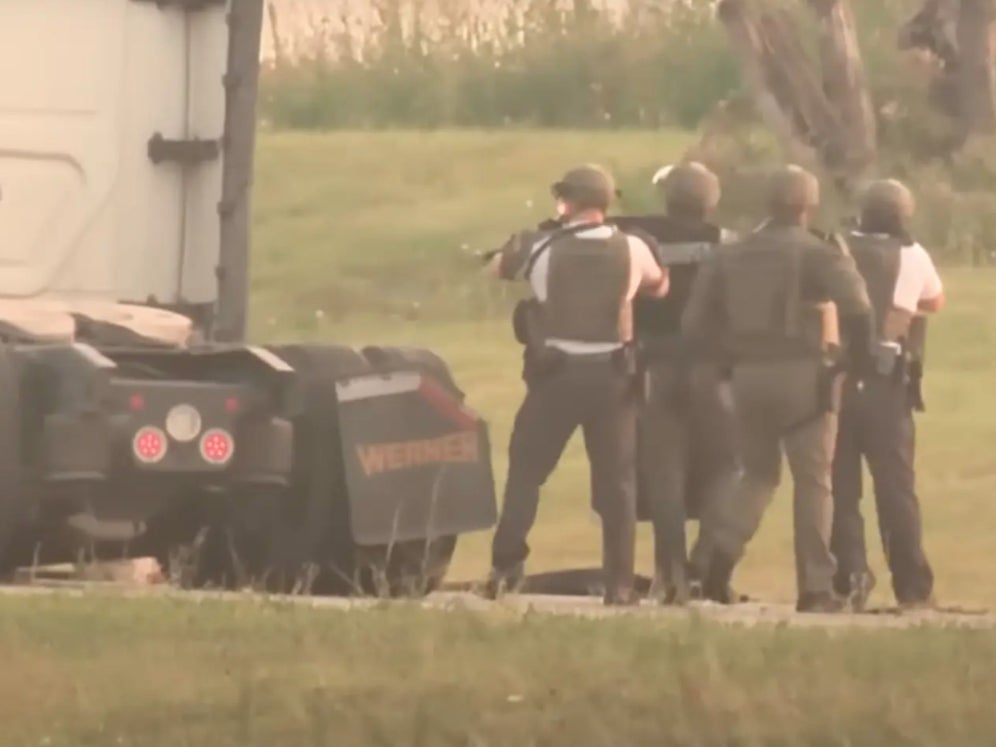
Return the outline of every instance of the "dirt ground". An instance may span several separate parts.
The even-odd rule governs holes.
[[[465,591],[436,592],[421,600],[386,600],[367,598],[343,598],[261,595],[248,592],[225,592],[183,591],[160,585],[144,586],[109,582],[49,581],[34,584],[0,587],[0,594],[9,596],[51,595],[74,596],[105,595],[122,599],[155,596],[188,601],[192,604],[214,600],[249,604],[261,602],[304,606],[316,609],[342,610],[361,609],[387,605],[400,606],[413,605],[428,609],[463,610],[501,614],[569,616],[596,619],[620,616],[638,616],[652,619],[671,620],[685,616],[747,627],[769,625],[782,627],[865,628],[954,627],[977,629],[996,629],[996,615],[986,610],[948,610],[904,612],[890,610],[870,611],[860,614],[799,614],[789,605],[750,602],[727,606],[704,602],[694,602],[684,608],[664,607],[645,600],[637,607],[609,608],[603,606],[599,597],[563,596],[536,594],[507,595],[498,601],[489,601],[474,593]]]

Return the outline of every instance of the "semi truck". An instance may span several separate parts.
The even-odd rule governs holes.
[[[45,563],[154,556],[184,586],[258,586],[271,590],[319,593],[426,593],[441,583],[460,535],[494,526],[496,510],[487,423],[470,407],[443,359],[426,349],[326,344],[252,344],[246,340],[249,298],[250,220],[263,0],[5,0],[0,3],[0,573]]]

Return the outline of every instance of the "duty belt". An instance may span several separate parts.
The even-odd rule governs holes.
[[[553,348],[564,355],[566,360],[572,362],[590,362],[597,363],[613,361],[621,358],[626,353],[626,348],[622,347],[608,351],[588,353],[576,352],[570,352],[557,348]]]

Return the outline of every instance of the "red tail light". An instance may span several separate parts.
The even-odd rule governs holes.
[[[168,447],[166,434],[159,428],[152,426],[146,426],[139,429],[133,437],[132,448],[134,457],[140,462],[146,464],[154,464],[160,462],[166,455]]]
[[[235,444],[232,435],[224,429],[217,428],[206,431],[200,439],[200,452],[203,459],[210,464],[219,466],[227,464],[231,459],[234,453]]]

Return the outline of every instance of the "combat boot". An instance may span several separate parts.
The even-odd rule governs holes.
[[[524,563],[519,563],[508,569],[493,568],[485,584],[482,594],[486,599],[496,600],[507,593],[516,593],[522,589],[525,579]]]
[[[649,597],[658,604],[665,606],[685,606],[692,598],[691,588],[689,584],[683,582],[674,584],[655,584],[650,591]]]
[[[839,596],[832,591],[824,592],[808,592],[801,594],[797,602],[796,611],[800,613],[835,614],[847,611],[847,599]]]
[[[658,568],[648,596],[659,604],[670,606],[684,606],[691,600],[691,589],[685,573],[680,572],[674,573]]]
[[[624,591],[620,590],[612,591],[607,591],[603,597],[603,602],[604,606],[617,607],[628,607],[639,606],[640,602],[640,598],[637,592],[632,589]]]
[[[934,611],[938,609],[938,606],[935,597],[932,595],[924,599],[917,599],[899,600],[898,607],[901,612]]]
[[[723,552],[715,551],[710,558],[702,585],[702,595],[704,599],[726,605],[730,605],[738,602],[738,596],[731,586],[732,576],[737,562]]]
[[[869,598],[876,585],[876,579],[874,575],[871,571],[864,571],[851,574],[849,586],[848,600],[852,610],[859,613],[865,610]]]

